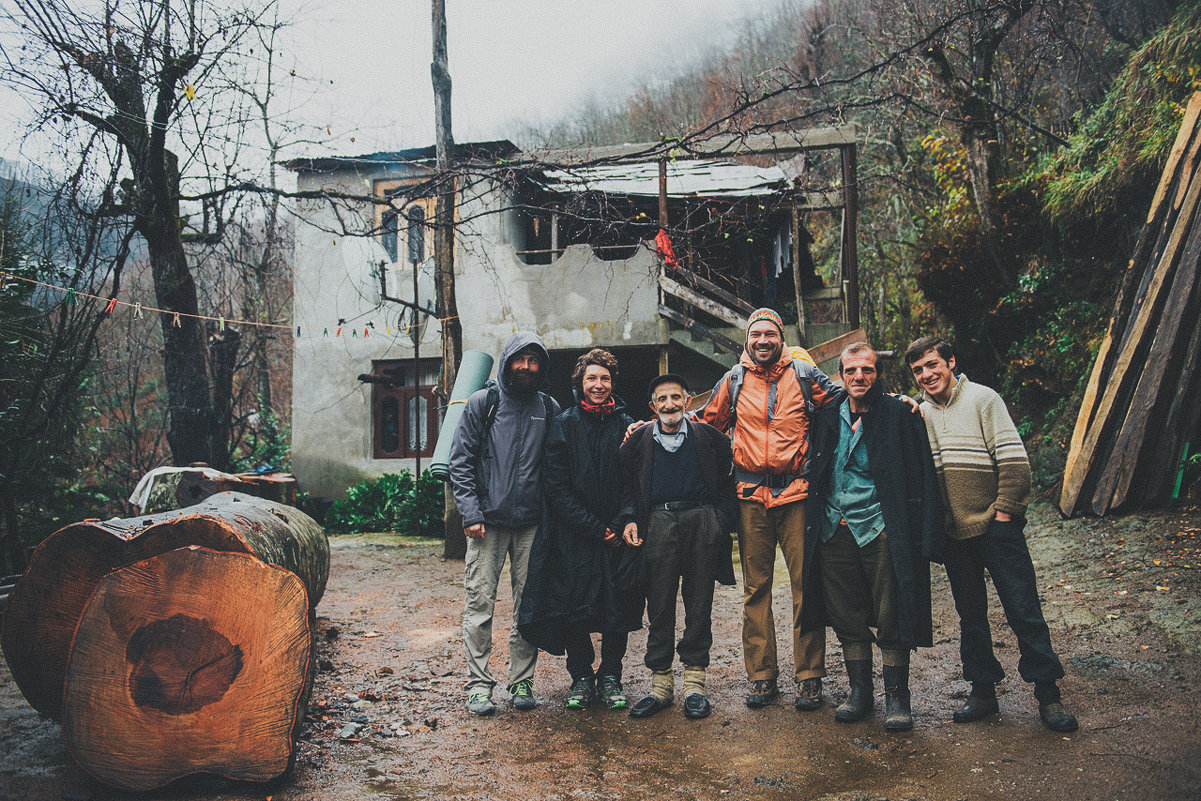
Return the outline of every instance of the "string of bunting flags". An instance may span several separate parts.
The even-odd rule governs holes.
[[[139,302],[122,301],[116,298],[100,296],[6,272],[0,270],[0,289],[7,285],[9,279],[20,281],[65,293],[64,302],[72,306],[78,297],[107,302],[103,314],[110,315],[120,306],[133,309],[136,318],[141,319],[146,312],[173,316],[173,327],[179,327],[183,318],[216,322],[220,331],[224,331],[227,325],[252,326],[291,330],[293,325],[285,323],[275,323],[177,312],[144,305]],[[344,337],[344,329],[349,329],[349,338],[360,337],[358,326],[347,326],[341,318],[334,328],[333,338]],[[428,316],[423,322],[396,327],[396,334],[408,334],[415,328],[424,328],[432,321]],[[375,327],[374,322],[368,322],[362,329],[362,338],[368,338]],[[321,337],[331,338],[330,327],[324,327]],[[302,338],[302,327],[297,325],[294,334],[295,338]],[[456,317],[437,318],[440,323],[448,322]],[[385,336],[392,336],[392,327],[385,327]]]

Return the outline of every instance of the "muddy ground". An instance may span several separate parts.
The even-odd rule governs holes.
[[[463,707],[460,625],[462,563],[440,560],[440,543],[382,535],[333,537],[331,578],[318,612],[318,675],[294,772],[270,786],[252,786],[211,778],[189,779],[145,798],[198,799],[546,799],[970,799],[1201,799],[1201,623],[1201,512],[1189,510],[1063,522],[1043,503],[1027,528],[1054,642],[1066,666],[1065,700],[1081,721],[1080,731],[1065,737],[1042,728],[1030,690],[1016,675],[1017,648],[993,598],[994,637],[1010,677],[999,687],[1001,715],[976,724],[956,725],[949,719],[969,688],[959,677],[956,622],[944,574],[935,567],[935,647],[916,654],[912,682],[916,727],[910,734],[885,734],[878,676],[876,714],[862,723],[836,724],[832,706],[845,696],[845,675],[834,639],[828,643],[827,703],[819,713],[796,713],[789,683],[774,707],[746,709],[739,632],[739,590],[719,587],[715,605],[715,641],[709,685],[715,713],[701,722],[684,719],[679,705],[643,722],[603,708],[571,713],[562,708],[569,682],[562,658],[541,657],[535,676],[539,709],[524,714],[510,709],[503,688],[496,691],[499,713],[491,719],[472,718]],[[130,797],[94,784],[74,767],[60,739],[60,728],[28,708],[4,667],[0,673],[0,799],[114,799]],[[634,699],[647,690],[643,632],[633,635],[626,662],[627,688]],[[493,671],[503,677],[510,611],[507,587],[498,606]],[[780,611],[787,608],[783,564],[778,563],[775,603],[780,641],[788,642]],[[354,716],[367,722],[354,737],[342,738]],[[789,676],[792,655],[783,649],[781,671]],[[351,699],[372,701],[367,709],[353,709]]]

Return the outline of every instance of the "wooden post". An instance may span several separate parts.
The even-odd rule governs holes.
[[[433,57],[431,71],[435,105],[435,145],[439,184],[435,212],[434,245],[437,314],[442,324],[442,372],[439,384],[440,395],[444,401],[449,399],[462,355],[462,328],[457,309],[454,268],[455,182],[449,172],[454,152],[451,118],[451,96],[452,84],[448,66],[445,0],[431,0]],[[461,558],[466,552],[465,534],[455,521],[444,519],[444,558]]]
[[[662,229],[666,230],[668,225],[667,181],[667,160],[664,158],[659,160],[658,166],[659,180],[659,224]]]
[[[800,230],[799,211],[794,197],[791,203],[792,263],[797,313],[798,345],[804,347],[807,341],[806,322],[801,277],[799,269],[800,255]]]
[[[860,327],[857,249],[857,152],[854,144],[841,147],[844,199],[843,252],[843,278],[847,282],[846,297],[847,321],[854,330]]]

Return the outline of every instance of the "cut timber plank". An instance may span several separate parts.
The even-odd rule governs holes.
[[[1172,142],[1172,151],[1167,157],[1167,162],[1164,166],[1164,171],[1159,180],[1159,186],[1155,187],[1155,195],[1151,202],[1151,210],[1147,215],[1147,222],[1151,223],[1154,210],[1167,196],[1167,191],[1176,175],[1176,168],[1178,167],[1185,150],[1188,150],[1189,137],[1183,135],[1188,132],[1192,132],[1201,116],[1201,91],[1195,91],[1189,99],[1189,104],[1184,109],[1184,117],[1181,121],[1181,130],[1176,137],[1176,142]],[[1181,202],[1181,197],[1177,191],[1176,206]]]
[[[120,568],[102,579],[83,611],[69,656],[63,706],[63,738],[73,758],[86,772],[107,785],[129,791],[148,791],[195,773],[210,773],[236,780],[266,782],[281,776],[290,766],[311,677],[311,635],[307,592],[297,575],[248,555],[192,547],[175,550]]]
[[[868,338],[864,329],[858,328],[832,339],[826,341],[807,349],[816,364],[821,364],[830,359],[838,357],[847,346],[860,342],[867,342]]]
[[[1181,328],[1191,333],[1192,326],[1184,318],[1195,319],[1194,291],[1198,275],[1198,261],[1201,257],[1201,226],[1195,218],[1178,221],[1178,227],[1190,231],[1161,314],[1151,335],[1152,343],[1146,357],[1125,418],[1115,440],[1115,444],[1101,474],[1092,502],[1093,511],[1101,516],[1125,503],[1136,475],[1142,481],[1141,469],[1149,452],[1154,451],[1156,440],[1163,431],[1157,430],[1162,420],[1162,411],[1170,403],[1171,395],[1165,389],[1172,379],[1178,377],[1180,357],[1189,349],[1187,341],[1181,339]]]
[[[186,545],[199,545],[218,550],[253,554],[263,561],[285,567],[301,577],[314,609],[323,592],[328,575],[329,547],[323,528],[299,510],[259,498],[235,493],[220,493],[197,505],[165,513],[111,521],[88,521],[72,524],[49,536],[34,552],[29,567],[12,592],[3,619],[2,646],[17,685],[33,707],[51,718],[59,717],[69,644],[83,609],[102,577],[110,571]]]
[[[1194,311],[1190,331],[1186,331],[1180,341],[1187,343],[1171,401],[1160,425],[1165,439],[1141,468],[1148,481],[1145,500],[1151,503],[1168,501],[1172,496],[1185,440],[1190,432],[1198,431],[1201,424],[1201,315]],[[1201,280],[1194,290],[1193,310],[1201,309]]]
[[[1106,450],[1112,432],[1123,423],[1125,409],[1119,403],[1119,398],[1127,397],[1141,372],[1152,334],[1164,301],[1165,287],[1172,281],[1186,226],[1178,225],[1174,229],[1141,303],[1137,308],[1111,373],[1105,383],[1105,390],[1094,421],[1082,445],[1080,458],[1086,473],[1091,472],[1099,454]],[[1191,218],[1201,192],[1201,176],[1195,176],[1179,216],[1186,219]]]
[[[1163,172],[1143,230],[1128,266],[1106,333],[1094,362],[1070,442],[1059,502],[1060,513],[1070,517],[1078,510],[1082,494],[1095,481],[1093,466],[1113,427],[1113,422],[1099,414],[1107,394],[1113,387],[1110,381],[1115,362],[1124,349],[1131,332],[1130,322],[1136,308],[1145,299],[1171,237],[1179,209],[1166,200],[1174,185],[1188,186],[1188,176],[1178,181],[1177,169],[1181,156],[1190,149],[1190,142],[1198,138],[1197,125],[1201,110],[1201,93],[1194,93],[1168,162]],[[1113,395],[1105,415],[1112,410]]]

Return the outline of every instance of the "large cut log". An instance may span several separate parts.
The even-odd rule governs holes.
[[[106,521],[87,521],[70,525],[49,536],[34,552],[27,570],[11,592],[0,639],[14,679],[31,706],[54,719],[60,715],[68,649],[81,613],[102,577],[111,571],[190,544],[222,551],[247,553],[293,572],[302,580],[312,609],[320,601],[328,576],[329,546],[322,527],[297,509],[239,493],[220,493],[195,506],[154,515]]]
[[[72,756],[87,773],[113,787],[134,791],[153,790],[181,777],[201,772],[260,783],[280,777],[290,767],[311,678],[311,635],[309,605],[305,585],[291,572],[265,563],[248,554],[218,552],[193,546],[168,552],[119,569],[102,578],[82,613],[69,655],[63,705],[63,737]]]

